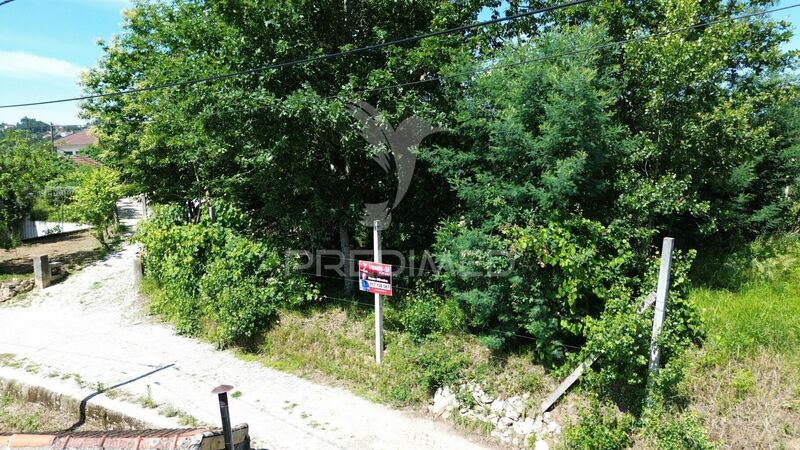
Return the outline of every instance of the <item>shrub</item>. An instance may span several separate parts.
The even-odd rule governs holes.
[[[119,173],[104,167],[99,167],[84,173],[80,178],[80,185],[75,189],[69,210],[82,222],[94,226],[93,232],[96,238],[105,246],[108,229],[116,220],[116,202],[122,195],[122,186]]]
[[[695,413],[687,412],[682,413],[671,408],[666,408],[656,405],[643,418],[641,429],[642,437],[647,444],[644,448],[652,448],[660,450],[712,450],[718,448],[706,436],[703,426],[699,418]]]
[[[452,332],[461,328],[465,320],[463,312],[452,297],[445,298],[435,293],[432,289],[421,288],[404,296],[398,305],[388,310],[387,319],[398,324],[400,329],[408,333],[417,341],[433,334]]]
[[[468,364],[467,356],[458,350],[458,345],[449,340],[438,338],[430,341],[421,346],[418,353],[414,359],[420,371],[419,377],[422,384],[427,390],[429,394],[433,394],[439,387],[457,384],[461,378],[461,374]]]
[[[313,291],[309,293],[304,290],[304,283],[297,279],[283,275],[283,267],[281,258],[276,249],[263,242],[255,242],[236,235],[227,229],[224,233],[224,247],[216,250],[213,258],[206,266],[200,282],[200,294],[205,316],[214,318],[214,340],[222,345],[244,342],[254,337],[269,323],[276,317],[278,306],[295,306],[313,297]]]
[[[466,229],[455,224],[448,224],[438,232],[439,251],[443,255],[459,255],[459,266],[454,270],[445,270],[441,277],[444,286],[454,297],[469,319],[468,325],[474,330],[488,334],[486,342],[501,346],[515,339],[515,335],[522,334],[534,337],[534,349],[539,360],[547,362],[560,362],[564,355],[564,344],[579,345],[585,338],[587,317],[598,317],[611,299],[629,300],[641,287],[642,277],[637,275],[645,269],[632,252],[627,240],[617,235],[617,230],[586,219],[569,219],[544,225],[508,226],[502,233],[491,234],[479,229]],[[475,276],[474,273],[497,274],[503,272],[506,276]]]
[[[563,446],[564,450],[619,450],[628,448],[632,443],[631,434],[634,430],[634,421],[631,415],[617,412],[613,405],[609,404],[602,405],[596,398],[592,398],[588,407],[581,412],[577,424],[567,427],[564,437]]]
[[[649,308],[643,313],[638,312],[643,299],[632,300],[622,297],[609,300],[603,313],[597,318],[587,318],[586,331],[587,342],[579,357],[584,358],[592,354],[599,354],[600,358],[587,373],[586,382],[598,393],[604,396],[611,395],[632,409],[639,410],[645,391],[652,325],[653,308]],[[687,298],[688,274],[695,252],[676,252],[673,256],[671,283],[665,321],[659,340],[662,368],[674,367],[672,385],[679,383],[683,375],[680,365],[686,348],[701,341],[704,335],[704,328],[693,301]],[[654,257],[650,260],[641,295],[655,290],[659,259]]]
[[[182,223],[183,215],[179,207],[169,206],[156,209],[154,217],[142,225],[134,238],[144,246],[144,262],[148,274],[157,280],[164,294],[156,296],[151,304],[152,310],[174,321],[179,332],[194,335],[204,332],[220,346],[244,344],[266,329],[276,316],[278,307],[295,306],[316,297],[316,289],[299,276],[284,274],[282,260],[276,247],[269,242],[251,240],[220,224],[205,221],[195,224]]]

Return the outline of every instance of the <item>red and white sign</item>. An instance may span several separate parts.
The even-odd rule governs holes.
[[[392,295],[392,265],[366,261],[359,261],[359,289],[362,291],[388,296]]]

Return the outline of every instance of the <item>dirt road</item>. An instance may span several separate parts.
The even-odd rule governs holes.
[[[88,267],[59,284],[33,294],[23,301],[0,307],[0,352],[24,358],[36,369],[34,373],[0,367],[0,375],[18,374],[43,383],[55,383],[69,373],[90,385],[112,386],[127,382],[121,389],[141,398],[149,394],[155,403],[172,405],[206,423],[219,424],[217,399],[209,392],[218,384],[232,384],[242,394],[231,401],[232,421],[249,423],[255,443],[263,449],[478,449],[483,447],[456,434],[448,425],[372,403],[341,389],[317,385],[291,375],[266,368],[256,362],[245,362],[228,351],[217,351],[209,344],[175,335],[172,328],[144,315],[133,284],[132,263],[136,248],[126,245],[121,251]]]

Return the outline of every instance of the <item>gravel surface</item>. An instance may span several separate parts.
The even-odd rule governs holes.
[[[150,395],[154,403],[179,409],[206,423],[219,424],[219,412],[216,397],[209,392],[219,384],[232,384],[242,395],[231,400],[231,416],[234,423],[248,422],[256,446],[271,449],[323,449],[334,448],[357,449],[477,449],[485,446],[462,437],[447,424],[369,402],[345,390],[324,386],[235,357],[231,352],[215,350],[211,344],[176,335],[170,326],[158,323],[145,315],[133,284],[132,263],[136,250],[135,246],[125,245],[122,250],[45,290],[32,293],[23,301],[11,302],[0,307],[0,353],[9,353],[37,367],[36,374],[26,373],[26,378],[39,377],[43,383],[53,383],[58,374],[76,374],[90,386],[100,383],[107,387],[127,383],[119,388],[135,399]]]

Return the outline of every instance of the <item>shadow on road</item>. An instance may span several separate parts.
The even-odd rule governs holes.
[[[107,392],[121,387],[142,379],[169,368],[173,367],[175,363],[173,363],[153,370],[134,378],[95,392],[82,399],[80,406],[80,415],[78,421],[65,431],[69,432],[74,431],[85,424],[86,420],[86,409],[89,401],[93,398]]]

